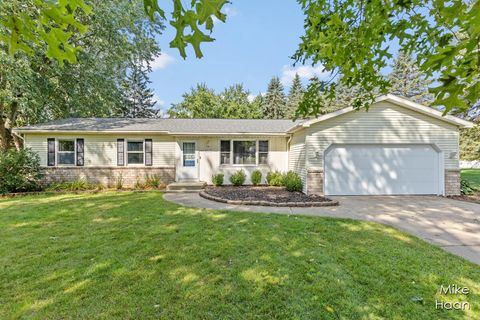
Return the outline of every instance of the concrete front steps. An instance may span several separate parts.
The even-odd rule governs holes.
[[[171,193],[197,193],[201,191],[206,185],[206,183],[204,182],[200,182],[192,181],[194,182],[187,181],[184,181],[180,182],[174,182],[166,186],[166,192]]]

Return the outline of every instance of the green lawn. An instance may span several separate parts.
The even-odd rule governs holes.
[[[474,186],[478,188],[480,188],[480,169],[462,169],[461,172],[461,177],[466,180],[468,181]]]
[[[0,200],[0,319],[21,318],[60,319],[72,318],[165,319],[183,318],[198,319],[292,319],[430,319],[473,318],[480,311],[480,267],[399,231],[379,224],[340,219],[215,211],[185,208],[166,202],[158,192],[128,193],[34,196]],[[469,301],[470,311],[435,310],[435,299],[446,301]],[[441,296],[438,289],[442,285],[455,284],[468,287],[472,292],[466,296]],[[423,297],[423,304],[415,301],[415,297]]]

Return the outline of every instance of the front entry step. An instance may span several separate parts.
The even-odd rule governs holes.
[[[200,191],[206,186],[206,182],[174,182],[166,186],[166,192],[173,193],[182,193],[195,192],[195,193]]]

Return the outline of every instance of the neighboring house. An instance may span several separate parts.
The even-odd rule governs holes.
[[[118,119],[104,118],[68,119],[15,129],[24,138],[25,146],[39,154],[45,175],[45,182],[70,180],[80,178],[111,184],[121,175],[125,185],[132,185],[149,174],[158,174],[166,184],[175,181],[204,181],[210,184],[212,173],[224,172],[226,183],[232,172],[243,168],[248,176],[256,169],[262,170],[263,178],[269,170],[293,170],[300,175],[304,183],[304,192],[311,194],[342,195],[397,194],[458,194],[460,189],[459,164],[459,128],[474,126],[470,122],[451,116],[444,116],[438,111],[392,95],[377,98],[367,112],[348,108],[310,120],[292,122],[287,120],[189,119]]]

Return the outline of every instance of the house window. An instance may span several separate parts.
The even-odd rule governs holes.
[[[196,163],[196,157],[195,155],[196,153],[195,148],[196,150],[195,143],[193,142],[184,142],[183,145],[183,166],[186,167],[195,167]]]
[[[143,164],[144,162],[144,145],[143,141],[128,141],[127,146],[127,164]]]
[[[233,141],[233,164],[239,164],[256,165],[256,141]]]
[[[221,145],[220,160],[220,164],[230,164],[231,162],[231,141],[229,140],[221,140]]]
[[[268,155],[269,145],[269,141],[259,141],[258,144],[258,149],[259,149],[258,153],[259,161],[258,159],[258,164],[268,164]]]
[[[57,152],[58,164],[61,165],[75,165],[75,141],[73,140],[58,140],[58,148]]]

